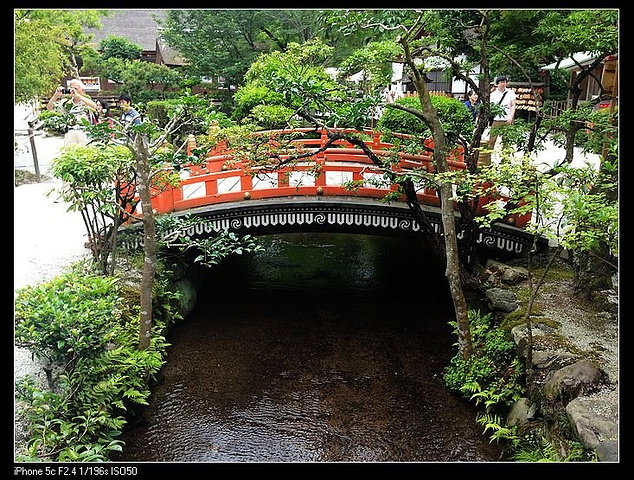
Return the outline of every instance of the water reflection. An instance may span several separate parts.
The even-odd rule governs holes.
[[[452,353],[453,338],[447,322],[451,315],[451,306],[441,279],[422,283],[417,272],[429,270],[429,264],[406,242],[377,239],[371,246],[378,255],[368,255],[368,240],[330,239],[327,257],[308,253],[323,250],[323,243],[295,246],[286,238],[269,240],[272,246],[260,259],[234,261],[226,275],[215,274],[201,282],[201,295],[195,311],[171,332],[169,358],[141,424],[124,436],[127,443],[122,460],[135,461],[223,462],[497,461],[499,453],[474,423],[474,409],[444,389],[441,374]],[[407,259],[396,267],[397,254]],[[296,283],[300,272],[303,283]]]

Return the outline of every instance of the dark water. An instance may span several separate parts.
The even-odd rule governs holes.
[[[119,461],[212,462],[483,462],[499,460],[499,449],[488,441],[474,421],[475,409],[445,389],[441,375],[453,353],[454,337],[448,324],[452,309],[442,276],[419,249],[403,240],[344,236],[291,236],[267,237],[267,252],[254,258],[233,259],[199,280],[198,304],[188,318],[171,330],[168,362],[140,423],[122,437],[127,445]]]

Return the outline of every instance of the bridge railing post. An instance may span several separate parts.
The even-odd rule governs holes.
[[[186,148],[187,156],[192,156],[194,151],[197,147],[197,143],[194,134],[189,134],[187,138],[187,146]],[[201,165],[189,165],[189,169],[192,175],[199,175],[203,173],[207,173],[207,167],[206,163]]]
[[[375,130],[373,136],[373,149],[379,150],[380,148],[381,139],[380,138],[380,133]]]
[[[321,129],[321,133],[320,140],[321,140],[320,144],[320,148],[324,148],[326,144],[328,141],[328,137],[327,132],[325,128],[323,128]],[[320,154],[323,155],[323,152]]]
[[[152,203],[153,209],[160,213],[169,213],[174,211],[174,190],[171,186],[167,186],[161,191],[152,197]]]
[[[190,156],[192,155],[193,151],[196,147],[197,146],[195,137],[193,134],[189,134],[187,138],[187,155]]]

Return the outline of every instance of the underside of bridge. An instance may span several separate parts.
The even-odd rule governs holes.
[[[192,215],[203,219],[200,223],[185,234],[193,238],[213,236],[217,231],[228,230],[240,234],[249,234],[256,236],[281,233],[315,232],[373,235],[414,239],[422,235],[421,227],[406,204],[398,202],[386,203],[376,199],[349,197],[325,198],[304,196],[254,200],[211,205],[171,215]],[[505,224],[497,224],[488,229],[482,229],[477,242],[478,252],[482,258],[508,259],[525,257],[533,245],[533,235],[521,229]],[[139,248],[140,237],[137,233],[141,224],[134,224],[123,229],[120,241],[125,248]],[[422,206],[437,234],[442,229],[440,208],[432,206]],[[546,240],[540,238],[537,243],[538,252],[546,251],[548,245]]]

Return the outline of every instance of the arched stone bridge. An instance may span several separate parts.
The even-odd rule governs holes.
[[[180,186],[161,191],[153,197],[153,205],[157,213],[169,213],[175,215],[195,215],[205,220],[184,234],[193,237],[204,237],[222,230],[258,235],[292,232],[330,232],[412,237],[418,234],[420,227],[403,198],[388,203],[381,200],[395,188],[383,179],[383,172],[371,162],[363,151],[341,140],[327,148],[327,132],[311,129],[297,129],[283,133],[313,134],[313,138],[293,138],[291,151],[286,151],[285,155],[309,152],[318,152],[308,160],[270,170],[258,169],[236,158],[221,145],[210,152],[203,166],[192,166],[182,175]],[[530,222],[530,213],[482,230],[477,241],[479,248],[485,255],[508,258],[525,256],[533,244],[533,236],[521,228]],[[416,192],[425,212],[437,233],[441,230],[439,199],[434,190],[425,188]],[[430,155],[400,154],[392,169],[396,172],[419,167],[433,174],[434,166]],[[375,154],[384,156],[392,154],[389,150],[393,145],[381,141],[378,134],[372,131],[364,131],[370,139],[366,143]],[[466,168],[459,150],[448,161],[453,170]],[[122,239],[125,246],[134,247],[139,241],[138,236],[126,235]],[[537,248],[545,249],[548,243],[540,238]],[[280,132],[266,132],[274,136]]]

